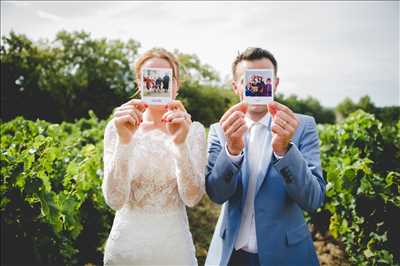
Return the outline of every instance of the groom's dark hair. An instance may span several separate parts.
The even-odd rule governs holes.
[[[265,49],[260,48],[256,47],[249,47],[243,52],[238,54],[232,65],[232,71],[233,79],[236,79],[236,72],[237,66],[240,62],[245,60],[248,61],[256,60],[265,58],[270,60],[272,63],[274,67],[274,72],[276,76],[277,72],[277,62],[275,58],[272,53]]]

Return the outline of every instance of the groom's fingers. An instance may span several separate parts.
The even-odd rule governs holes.
[[[222,122],[221,126],[224,132],[226,132],[231,126],[233,124],[238,120],[242,119],[243,121],[244,119],[244,114],[242,112],[238,111],[234,111],[224,122]]]
[[[221,118],[220,120],[220,124],[224,123],[226,119],[228,119],[229,116],[236,111],[239,111],[243,113],[246,112],[247,108],[247,104],[242,102],[241,102],[237,104],[228,109]]]
[[[220,121],[222,123],[230,117],[234,112],[238,112],[245,113],[247,109],[247,104],[242,102],[241,102],[237,104],[236,104],[227,110],[221,118]]]
[[[246,131],[247,130],[247,126],[245,123],[241,125],[236,131],[232,133],[231,137],[236,138],[242,137]]]
[[[293,118],[295,118],[295,116],[292,110],[286,106],[276,101],[274,101],[268,104],[268,109],[274,116],[275,114],[275,113],[279,111],[283,112],[287,114]]]
[[[225,132],[225,135],[228,136],[229,136],[234,133],[241,127],[244,125],[245,125],[245,120],[242,118],[237,119]]]

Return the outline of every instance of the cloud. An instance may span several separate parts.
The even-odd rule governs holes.
[[[63,18],[59,16],[40,10],[37,10],[36,13],[39,17],[45,19],[49,20],[53,22],[59,22],[63,20]]]

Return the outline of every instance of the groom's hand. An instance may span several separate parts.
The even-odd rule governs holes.
[[[284,156],[288,150],[289,144],[298,126],[298,121],[292,110],[291,111],[288,107],[277,102],[274,101],[268,104],[268,111],[271,113],[273,121],[271,129],[273,134],[272,141],[272,146],[273,150],[276,154],[280,156]]]
[[[230,108],[229,110],[225,112],[219,122],[224,132],[225,137],[227,141],[227,147],[229,152],[233,155],[239,155],[244,147],[244,135],[247,129],[244,118],[247,107],[246,103],[238,103]]]

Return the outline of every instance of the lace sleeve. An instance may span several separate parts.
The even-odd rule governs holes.
[[[178,190],[181,198],[187,206],[192,207],[196,205],[201,199],[205,192],[205,171],[207,160],[206,139],[205,130],[202,124],[198,122],[193,122],[190,129],[188,136],[185,142],[179,145],[173,144],[174,149],[177,175]]]
[[[104,135],[104,152],[103,156],[104,168],[104,178],[102,184],[102,189],[105,200],[108,206],[115,210],[120,210],[128,200],[130,191],[130,184],[132,177],[132,159],[133,143],[124,144],[120,142],[113,119],[107,124]]]

